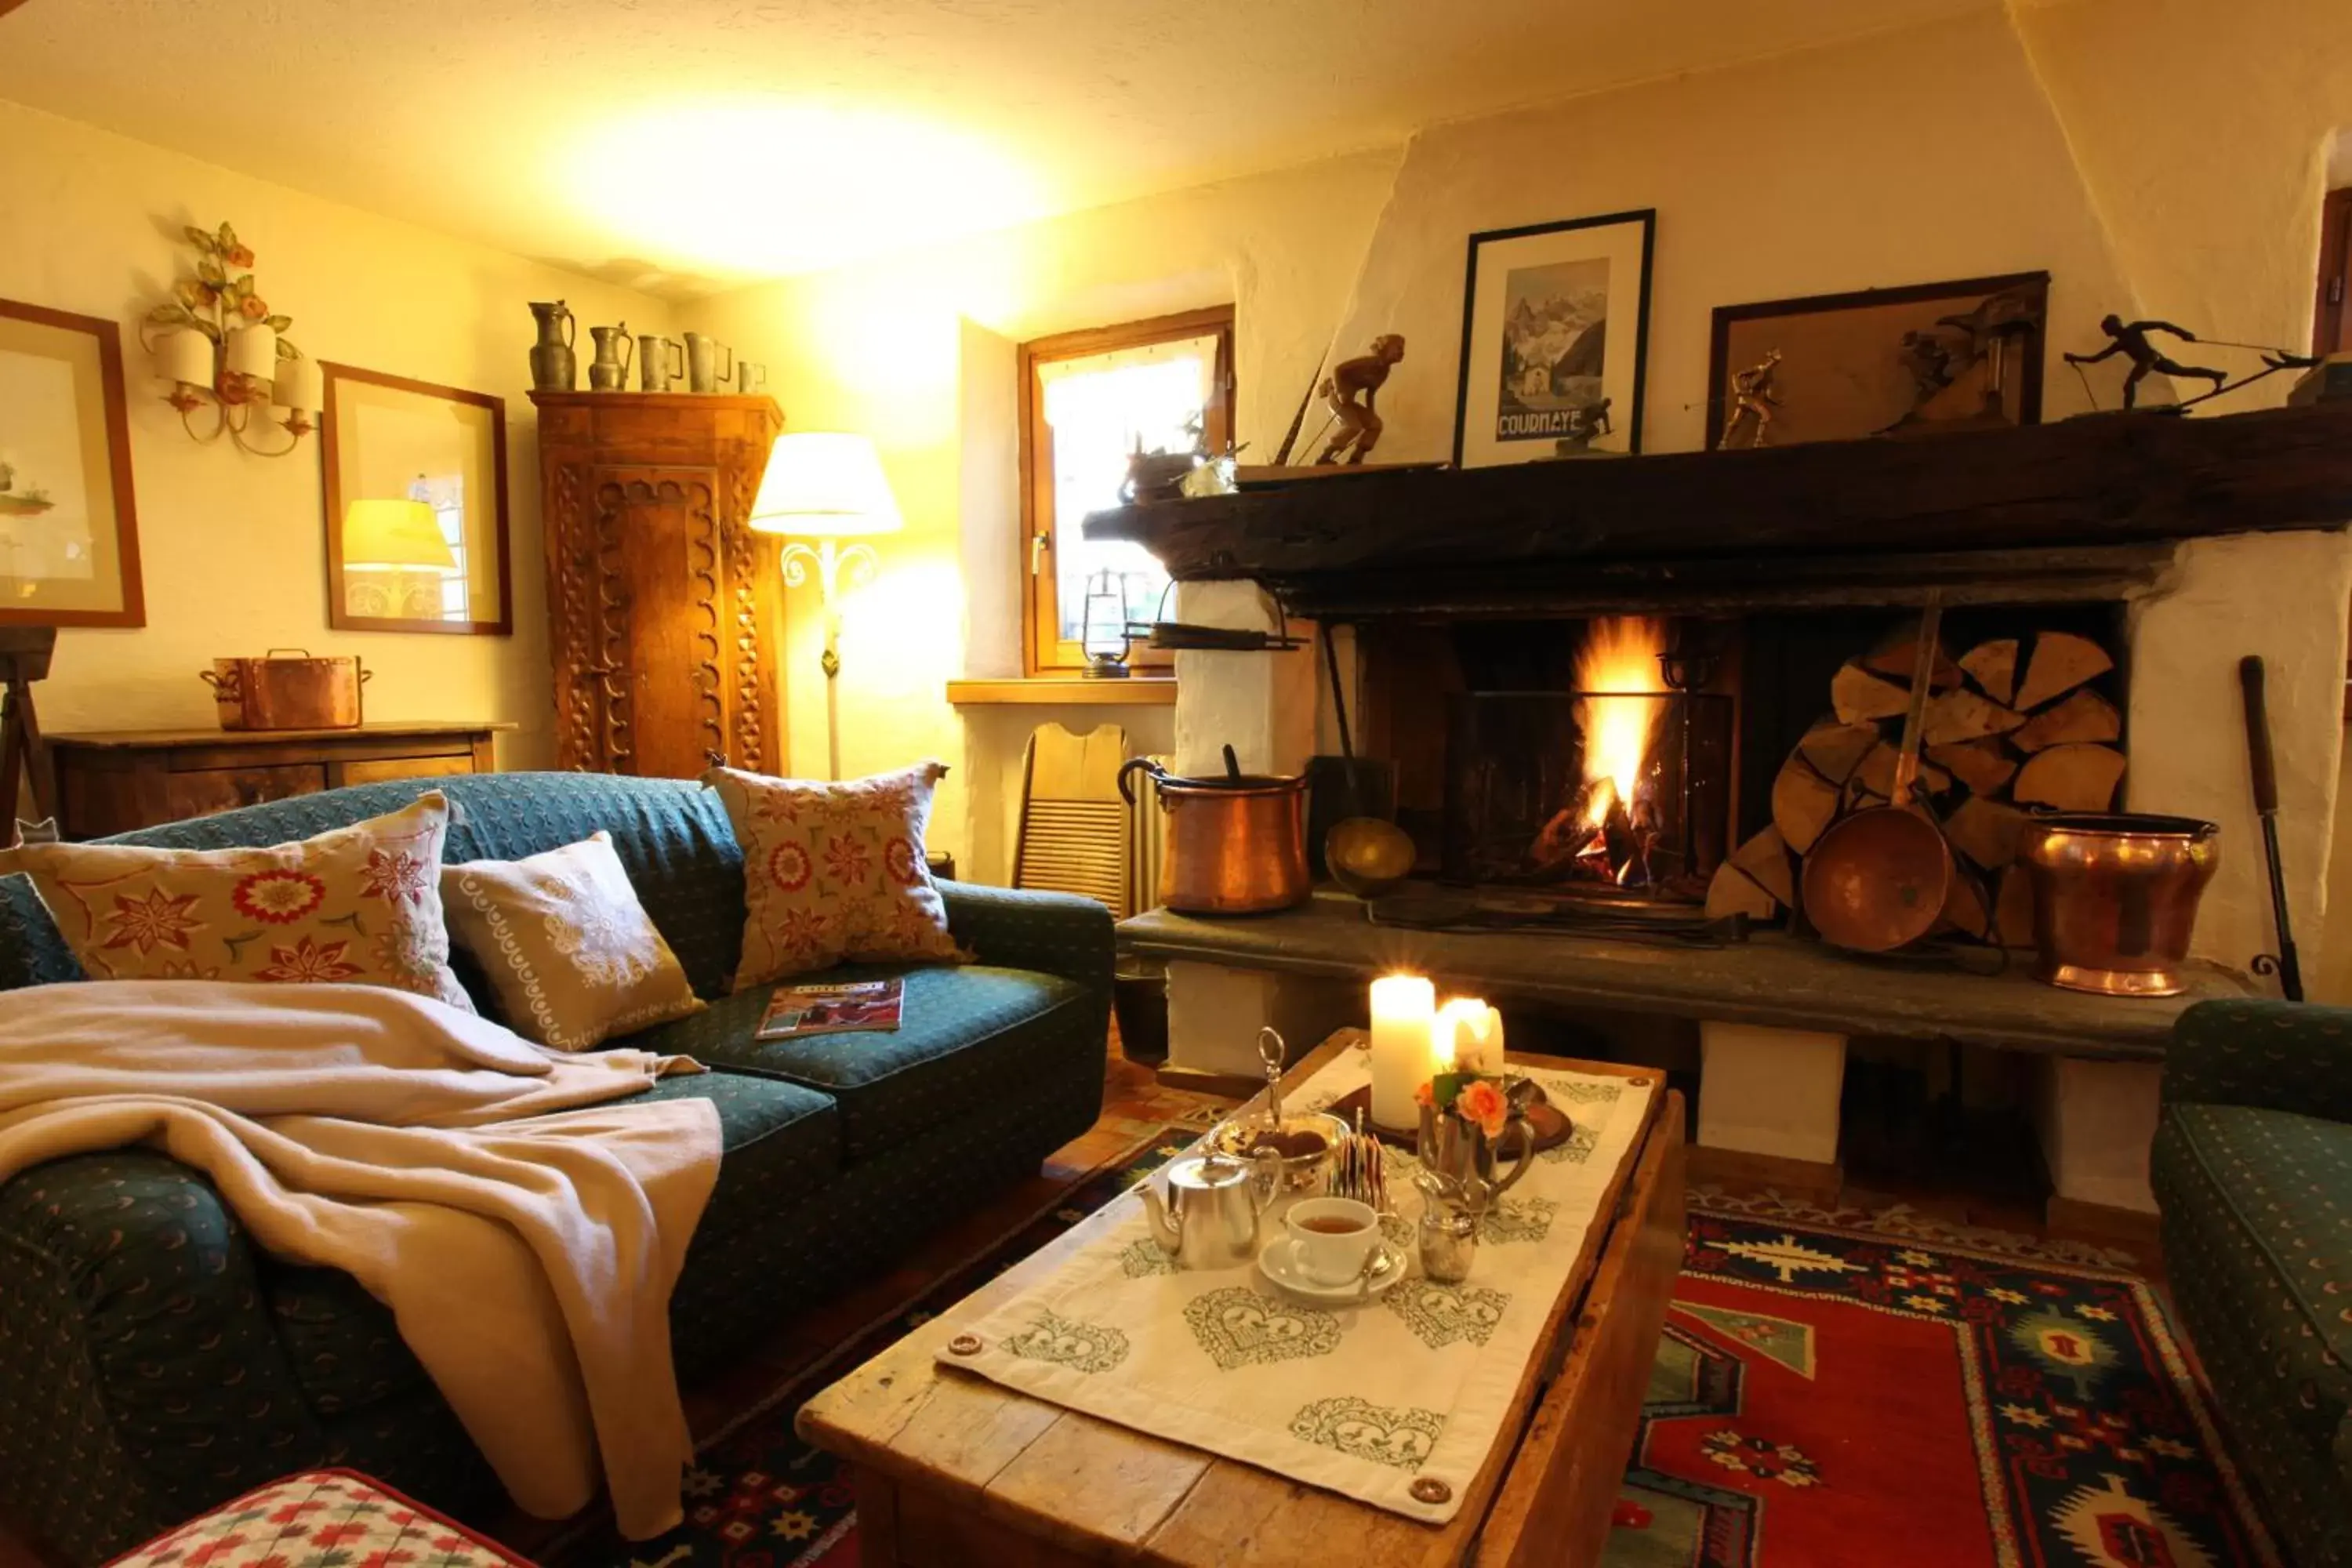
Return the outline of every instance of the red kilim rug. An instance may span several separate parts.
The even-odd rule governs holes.
[[[2221,1568],[2279,1562],[2217,1438],[2208,1407],[2146,1283],[2126,1273],[1926,1237],[1693,1207],[1687,1250],[1607,1552],[1604,1568]],[[625,1544],[605,1527],[569,1532],[537,1553],[553,1568],[855,1568],[856,1519],[848,1480],[832,1458],[798,1441],[792,1418],[803,1399],[1103,1205],[1182,1148],[1201,1130],[1173,1125],[1119,1165],[1089,1178],[1024,1227],[818,1363],[789,1373],[771,1396],[706,1442],[688,1483],[688,1523],[662,1540]]]

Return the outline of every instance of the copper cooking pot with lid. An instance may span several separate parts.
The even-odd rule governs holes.
[[[1305,847],[1305,776],[1244,774],[1230,744],[1223,749],[1226,773],[1219,778],[1171,775],[1150,758],[1132,758],[1119,770],[1118,790],[1130,805],[1136,804],[1130,775],[1139,772],[1151,777],[1167,820],[1159,901],[1172,911],[1204,914],[1240,914],[1275,911],[1295,906],[1308,898],[1310,883]]]

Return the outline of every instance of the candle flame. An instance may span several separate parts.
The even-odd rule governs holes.
[[[1584,773],[1589,784],[1586,813],[1587,825],[1597,827],[1606,820],[1612,804],[1622,802],[1629,813],[1633,810],[1637,781],[1650,752],[1653,730],[1664,706],[1648,699],[1665,690],[1658,658],[1665,650],[1667,629],[1663,620],[1641,616],[1614,616],[1591,621],[1576,666],[1576,686],[1589,695],[1578,703],[1578,720],[1584,740]]]

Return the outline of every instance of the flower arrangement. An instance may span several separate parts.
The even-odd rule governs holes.
[[[1450,1112],[1478,1127],[1490,1141],[1500,1136],[1510,1117],[1510,1102],[1496,1080],[1470,1070],[1437,1074],[1415,1091],[1416,1103],[1442,1113]]]
[[[260,324],[282,334],[291,324],[290,317],[273,313],[258,290],[252,269],[255,253],[239,240],[231,225],[224,221],[215,232],[188,225],[184,233],[198,253],[194,277],[182,279],[174,285],[173,300],[154,307],[148,318],[155,326],[194,329],[219,344],[228,324]],[[278,358],[299,358],[299,352],[280,335],[276,346]]]

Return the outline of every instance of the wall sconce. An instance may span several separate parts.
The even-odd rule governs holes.
[[[196,440],[209,444],[226,433],[239,448],[256,456],[288,456],[316,426],[312,416],[323,403],[323,374],[283,336],[291,318],[271,312],[255,287],[252,253],[226,222],[215,232],[190,226],[184,232],[198,255],[193,275],[175,283],[173,300],[152,309],[142,330],[142,344],[153,357],[157,374],[173,388],[163,399],[180,413],[184,428]],[[283,447],[260,446],[256,424],[267,424],[273,405],[284,414],[276,423],[288,436]],[[216,411],[210,430],[201,430],[193,416],[208,404]]]

